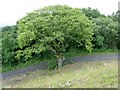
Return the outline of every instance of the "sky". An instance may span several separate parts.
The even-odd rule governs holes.
[[[118,4],[119,0],[0,0],[0,26],[11,25],[17,24],[16,23],[16,21],[25,16],[27,12],[33,12],[31,11],[36,10],[42,7],[52,5],[66,5],[77,8],[85,8],[90,7],[96,9],[98,9],[102,14],[109,15],[113,13],[111,12],[116,12],[118,9]]]

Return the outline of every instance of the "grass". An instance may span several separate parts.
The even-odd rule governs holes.
[[[65,56],[68,57],[79,56],[80,54],[80,56],[84,55],[88,55],[99,54],[107,54],[114,53],[118,53],[119,50],[117,49],[96,49],[92,50],[92,53],[91,54],[85,50],[81,50],[71,49],[70,52],[65,53]]]
[[[22,63],[16,66],[10,67],[3,67],[1,70],[0,68],[0,73],[5,72],[11,71],[22,68],[27,67],[27,66],[35,64],[40,62],[44,60],[49,60],[49,58],[45,57],[47,58],[42,58],[38,60],[32,60],[25,63]],[[75,56],[89,55],[89,53],[85,50],[79,50],[71,49],[70,51],[64,54],[66,58],[70,57],[68,58]],[[109,50],[102,49],[100,50],[94,49],[91,54],[103,54],[114,53],[118,53],[118,50],[116,49],[107,49]],[[56,58],[52,57],[50,58],[54,59]]]
[[[65,65],[62,69],[58,69],[50,71],[46,69],[46,70],[37,71],[33,72],[30,73],[25,76],[18,76],[11,79],[7,79],[6,81],[3,81],[4,87],[19,88],[117,88],[118,86],[118,60],[108,60],[110,61],[104,60],[100,60],[94,61],[95,60],[91,61],[85,61],[77,63],[69,64],[70,65]]]

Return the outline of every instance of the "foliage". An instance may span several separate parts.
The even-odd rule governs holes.
[[[119,21],[119,17],[116,17],[119,15],[119,11],[115,13],[112,13],[114,14],[108,16],[108,17],[102,14],[100,14],[100,12],[96,9],[87,8],[83,8],[82,10],[83,12],[89,19],[90,20],[92,21],[94,28],[94,34],[93,38],[94,38],[92,43],[94,44],[94,48],[99,48],[97,49],[102,48],[106,49],[105,48],[107,49],[110,48],[115,48],[117,47],[118,49],[119,45],[119,41],[118,37],[119,38],[118,36],[120,36],[119,33],[118,29],[117,29],[119,25],[117,25],[117,21]]]
[[[118,19],[117,16],[119,13],[119,11],[115,13],[112,13],[114,14],[108,16],[108,17],[102,14],[100,14],[100,12],[96,9],[87,8],[83,8],[82,10],[83,12],[89,19],[90,20],[92,21],[94,28],[94,33],[93,38],[94,38],[92,43],[94,44],[94,48],[99,48],[97,49],[101,48],[105,48],[103,49],[107,48],[105,49],[112,48],[116,48],[116,45],[118,48],[118,43],[117,43],[119,39],[118,38],[118,28],[117,30],[118,26],[117,23]]]
[[[15,66],[9,67],[8,66],[1,69],[0,72],[0,73],[3,72],[12,71],[17,69],[24,68],[28,66],[40,63],[42,61],[46,61],[48,64],[48,68],[49,70],[53,70],[53,69],[57,68],[57,63],[55,57],[52,57],[52,55],[48,56],[47,54],[46,57],[41,57],[33,56],[33,58],[32,59],[27,61],[28,62],[16,64]],[[70,59],[68,59],[76,56],[94,55],[97,54],[109,54],[107,53],[111,54],[109,53],[113,54],[117,54],[118,52],[118,50],[116,49],[93,49],[91,54],[86,51],[87,50],[81,49],[82,50],[78,49],[70,49],[70,50],[64,53],[64,55],[66,58],[64,62],[63,61],[63,66],[67,64],[71,64],[72,63]]]
[[[87,8],[82,8],[82,11],[88,18],[90,20],[94,18],[105,17],[105,15],[101,14],[97,9],[93,9],[89,7]]]
[[[2,69],[2,30],[1,32],[2,29],[0,27],[0,71],[2,71],[1,67]]]
[[[117,46],[119,50],[120,48],[120,11],[119,9],[113,17],[113,20],[117,22],[118,22],[118,28],[117,26],[118,30],[118,41]]]
[[[113,11],[112,15],[108,15],[108,18],[111,18],[114,22],[118,22],[117,29],[118,27],[118,37],[117,48],[120,49],[120,11],[119,9],[116,13],[114,12]]]
[[[46,65],[48,65],[48,69],[51,70],[56,69],[54,68],[58,68],[58,64],[56,59],[51,59],[53,60],[46,60],[48,64]]]
[[[61,62],[63,55],[62,55],[65,51],[67,47],[71,47],[71,42],[74,42],[74,45],[81,46],[82,46],[91,52],[92,47],[92,43],[91,42],[93,33],[92,32],[92,25],[91,23],[84,15],[80,10],[76,8],[72,8],[67,6],[63,6],[58,5],[54,6],[51,6],[43,8],[27,14],[28,15],[21,19],[17,22],[18,28],[18,44],[21,49],[22,50],[17,51],[17,56],[16,56],[19,60],[21,57],[25,57],[26,59],[31,58],[33,53],[37,53],[39,54],[43,51],[50,50],[54,52],[54,54],[60,62],[58,62],[58,64],[61,63]],[[59,64],[58,66],[60,66]],[[72,45],[73,47],[73,44]]]
[[[114,12],[110,15],[107,16],[112,19],[112,20],[116,22],[120,21],[120,16],[119,18],[120,12],[120,11],[119,9],[116,13]]]
[[[111,19],[106,17],[107,18],[93,18],[92,21],[94,25],[94,37],[93,35],[94,39],[94,42],[93,42],[95,46],[95,48],[116,48],[118,37],[118,35],[117,22],[115,22]]]
[[[11,66],[15,64],[15,63],[19,63],[15,60],[15,51],[16,51],[18,47],[16,37],[17,39],[17,32],[16,34],[17,30],[17,26],[5,26],[7,27],[3,27],[2,30],[2,46],[1,44],[2,50],[2,65],[5,66]]]
[[[59,62],[63,59],[63,56],[67,56],[69,57],[77,55],[79,55],[79,53],[86,54],[86,48],[90,53],[93,47],[93,53],[97,50],[104,52],[108,49],[111,50],[118,48],[120,48],[120,30],[119,26],[120,20],[119,13],[120,11],[116,11],[118,12],[111,14],[113,15],[106,16],[100,13],[99,10],[90,8],[85,8],[81,9],[73,8],[67,6],[63,6],[58,5],[54,6],[49,6],[32,12],[27,14],[26,16],[20,19],[17,23],[17,25],[11,26],[7,26],[0,28],[0,62],[2,62],[3,66],[9,67],[10,68],[14,66],[14,65],[18,66],[30,60],[37,61],[41,61],[44,59],[49,58],[48,63],[49,68],[54,68],[57,63],[56,61],[50,59],[56,56]],[[72,52],[71,54],[71,50],[73,50]]]

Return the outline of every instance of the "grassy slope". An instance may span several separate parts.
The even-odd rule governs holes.
[[[9,79],[3,82],[3,83],[7,85],[6,87],[10,87],[25,88],[48,88],[52,87],[57,88],[62,88],[66,87],[71,88],[111,88],[117,88],[118,86],[118,61],[116,60],[111,60],[107,61],[104,60],[100,61],[85,61],[83,62],[70,64],[65,66],[60,70],[58,69],[50,71],[46,70],[38,71],[30,73],[25,76],[18,76],[11,79]]]
[[[20,64],[16,66],[12,67],[5,67],[1,69],[0,67],[0,73],[3,72],[5,72],[15,70],[19,68],[23,68],[27,66],[35,64],[41,62],[39,61],[47,60],[45,59],[49,60],[49,58],[42,58],[42,60],[41,59],[39,60],[28,61],[28,62]],[[84,50],[73,50],[75,49],[71,50],[70,52],[65,53],[65,57],[70,57],[68,58],[75,56],[86,55],[90,54],[86,51]],[[110,50],[93,50],[91,54],[103,54],[114,53],[118,53],[118,50],[114,49],[115,50],[112,49],[108,49]],[[53,58],[52,57],[52,59],[53,59]]]

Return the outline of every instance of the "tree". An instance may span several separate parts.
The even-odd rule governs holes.
[[[118,12],[114,12],[110,15],[108,15],[108,19],[109,18],[116,22],[120,21],[120,16],[119,18],[120,12],[120,10],[116,11]]]
[[[2,28],[0,28],[0,63],[2,63]]]
[[[86,8],[82,8],[82,11],[88,18],[90,20],[94,18],[103,17],[104,17],[106,16],[102,14],[98,11],[100,10],[90,8],[90,7]]]
[[[58,61],[58,65],[59,69],[62,65],[63,57],[64,56],[63,54],[68,46],[70,46],[70,42],[74,41],[75,42],[74,45],[82,46],[86,48],[90,53],[92,49],[92,44],[91,42],[93,33],[92,25],[90,21],[87,18],[80,10],[76,8],[72,8],[67,6],[63,6],[58,5],[54,6],[49,6],[32,12],[27,14],[24,18],[20,19],[17,23],[19,29],[18,30],[18,45],[22,49],[16,52],[17,54],[16,58],[20,59],[21,57],[25,57],[26,59],[31,58],[33,53],[40,53],[43,51],[50,50],[53,52],[56,57]]]
[[[118,41],[117,46],[119,50],[120,48],[120,10],[118,11],[117,12],[117,16],[118,20],[117,18],[118,26]]]
[[[113,11],[112,15],[107,16],[112,19],[114,22],[118,22],[117,29],[118,27],[118,37],[117,48],[119,48],[120,50],[120,10],[118,10],[115,14]]]
[[[93,35],[94,39],[94,43],[96,48],[116,48],[117,43],[118,39],[118,35],[117,22],[115,22],[111,19],[107,17],[105,18],[93,18],[92,21],[94,25],[94,37]]]
[[[113,15],[108,16],[108,17],[100,13],[97,9],[93,9],[89,7],[87,8],[83,8],[82,11],[88,18],[88,19],[92,21],[94,29],[94,33],[93,38],[94,38],[92,43],[94,44],[95,48],[116,48],[116,43],[118,48],[119,47],[119,43],[118,45],[117,43],[119,39],[118,38],[118,31],[117,27],[120,25],[117,25],[117,21],[119,21],[119,17],[117,17],[119,13],[119,11],[115,13],[111,14]]]
[[[5,66],[12,66],[18,62],[17,60],[16,62],[15,55],[15,51],[16,51],[18,47],[16,37],[17,39],[17,26],[15,25],[13,26],[6,26],[2,28],[2,36],[1,40],[2,42],[1,46],[2,50],[2,65]]]

